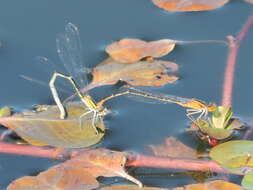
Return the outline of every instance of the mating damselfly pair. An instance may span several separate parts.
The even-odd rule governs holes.
[[[62,63],[66,69],[69,73],[69,76],[62,73],[55,72],[52,77],[49,83],[50,88],[54,99],[60,111],[60,118],[64,119],[68,116],[62,102],[59,97],[55,84],[57,78],[59,77],[67,79],[71,84],[84,105],[85,112],[79,118],[80,122],[84,121],[82,118],[88,115],[92,114],[92,125],[96,133],[99,133],[96,126],[98,121],[101,121],[102,117],[107,113],[107,109],[104,107],[104,103],[109,100],[118,96],[127,95],[137,97],[144,99],[152,100],[152,103],[158,102],[167,104],[168,103],[174,103],[186,108],[186,114],[189,119],[194,122],[202,118],[206,118],[208,114],[216,109],[216,105],[214,103],[206,104],[205,102],[192,98],[185,98],[171,95],[152,92],[147,91],[140,88],[136,88],[128,85],[121,87],[120,92],[104,98],[97,103],[87,92],[82,93],[79,87],[83,87],[88,84],[87,73],[88,75],[89,70],[85,67],[84,62],[82,55],[82,47],[78,28],[72,23],[68,23],[65,28],[65,32],[57,36],[56,43],[57,51]]]

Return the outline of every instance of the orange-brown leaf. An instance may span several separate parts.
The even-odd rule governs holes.
[[[133,185],[118,185],[116,186],[104,187],[99,190],[168,190],[167,188],[163,188],[151,187],[146,187],[140,188],[139,186]]]
[[[196,184],[188,185],[183,187],[173,188],[173,190],[243,190],[245,189],[236,184],[231,183],[226,181],[220,180],[217,180],[209,182],[202,184]]]
[[[177,157],[182,158],[186,158],[195,159],[197,158],[197,154],[196,150],[193,149],[184,144],[180,141],[178,140],[174,137],[170,137],[166,139],[165,139],[164,143],[159,145],[149,145],[149,147],[152,151],[154,155],[159,156]]]
[[[136,39],[123,39],[110,45],[106,47],[105,51],[115,60],[122,63],[130,63],[138,61],[146,57],[161,57],[167,54],[173,50],[175,46],[176,42],[176,41],[165,39],[156,41],[148,42],[142,40]]]
[[[8,190],[31,190],[35,189],[66,190],[73,190],[71,189],[80,190],[88,190],[96,188],[100,185],[96,179],[96,178],[100,176],[109,177],[114,177],[116,176],[125,178],[139,185],[139,187],[142,186],[141,182],[126,173],[124,169],[127,157],[129,153],[125,153],[113,151],[105,149],[98,149],[94,150],[89,150],[81,152],[75,157],[70,160],[51,168],[48,170],[39,174],[38,176],[32,177],[25,177],[18,179],[14,181],[8,186]]]
[[[103,131],[97,135],[92,124],[92,114],[87,114],[87,117],[82,117],[82,122],[80,122],[80,116],[87,111],[84,106],[81,102],[73,102],[66,105],[66,110],[69,116],[64,120],[59,118],[59,110],[57,106],[48,106],[47,110],[36,112],[32,112],[21,114],[16,114],[10,117],[4,117],[0,118],[0,123],[16,132],[19,136],[32,145],[41,146],[49,145],[58,147],[71,148],[77,148],[90,146],[99,142],[104,135]],[[97,126],[102,131],[106,130],[103,121],[100,121]]]
[[[250,3],[253,3],[253,0],[243,0]]]
[[[222,6],[228,2],[230,1],[228,0],[152,0],[153,3],[157,6],[167,11],[178,11],[182,12],[193,11],[203,11],[216,9]]]
[[[108,58],[96,67],[93,70],[92,75],[93,73],[93,78],[92,82],[88,85],[92,88],[105,85],[111,85],[115,84],[119,81],[124,81],[131,85],[136,86],[161,86],[166,84],[175,82],[178,78],[177,76],[168,74],[170,72],[174,72],[178,69],[178,65],[172,62],[164,61],[158,61],[160,60],[149,62],[145,61],[141,61],[129,64],[123,64],[116,61],[110,58]]]

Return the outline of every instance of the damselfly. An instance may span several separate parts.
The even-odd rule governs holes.
[[[215,103],[211,103],[207,104],[205,102],[198,100],[194,98],[185,98],[177,96],[172,95],[146,91],[139,88],[136,88],[132,86],[127,85],[127,86],[122,87],[121,92],[125,94],[129,94],[132,97],[138,101],[143,101],[148,102],[144,99],[148,99],[152,101],[148,103],[161,103],[165,104],[170,103],[174,103],[186,108],[186,115],[190,120],[194,122],[202,118],[206,118],[208,114],[208,112],[213,112],[216,108],[217,107]],[[194,115],[198,113],[198,117],[194,118],[193,115]]]
[[[57,78],[59,77],[67,79],[71,84],[85,106],[86,111],[80,117],[80,122],[82,122],[82,118],[88,114],[93,114],[92,119],[92,125],[97,134],[98,132],[96,126],[97,122],[101,120],[104,115],[108,113],[108,111],[103,105],[104,102],[119,95],[123,95],[124,93],[117,94],[104,98],[100,102],[96,103],[94,99],[87,93],[83,94],[80,92],[78,84],[84,86],[88,84],[87,76],[88,70],[84,65],[84,61],[82,55],[82,47],[78,29],[73,23],[68,23],[65,28],[65,33],[57,35],[56,42],[57,52],[64,66],[69,73],[69,75],[67,75],[57,72],[54,73],[49,83],[50,88],[54,99],[60,111],[60,118],[62,119],[66,118],[67,114],[62,102],[59,97],[55,84]]]

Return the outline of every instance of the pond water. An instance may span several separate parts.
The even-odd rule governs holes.
[[[42,72],[34,61],[35,56],[47,56],[55,62],[59,62],[55,45],[56,34],[63,31],[66,24],[71,21],[79,28],[83,45],[85,61],[88,67],[94,67],[107,56],[103,49],[107,45],[122,38],[140,38],[148,41],[166,38],[181,40],[225,40],[227,35],[235,35],[240,29],[253,9],[253,5],[239,1],[233,1],[216,11],[193,13],[167,13],[156,7],[149,0],[130,0],[126,1],[112,0],[103,1],[99,0],[87,1],[78,0],[74,1],[50,0],[39,1],[27,0],[22,2],[9,0],[4,2],[0,8],[0,38],[3,42],[3,46],[0,50],[0,61],[1,65],[0,76],[1,91],[0,96],[0,106],[11,106],[17,110],[28,109],[35,104],[50,104],[54,103],[49,89],[22,79],[19,75],[27,75],[48,82],[48,71]],[[106,123],[109,130],[103,142],[98,146],[119,150],[146,153],[146,145],[161,143],[167,136],[176,136],[184,142],[191,145],[196,145],[196,140],[189,135],[182,133],[189,123],[185,114],[185,110],[177,105],[161,105],[138,103],[123,97],[106,102],[106,107],[117,113],[106,117]],[[209,102],[220,103],[222,95],[222,87],[224,70],[227,56],[227,46],[220,44],[190,44],[186,45],[180,45],[170,54],[162,59],[176,62],[180,66],[178,74],[181,79],[174,84],[168,84],[159,88],[151,88],[154,90],[189,98],[193,97]],[[251,86],[253,66],[252,62],[253,32],[251,32],[240,49],[236,70],[235,86],[233,94],[233,109],[236,115],[246,119],[252,117],[253,98],[253,90]],[[57,162],[51,160],[20,156],[0,154],[0,190],[5,189],[12,180],[25,175],[33,175],[48,168]],[[141,179],[146,185],[172,187],[196,182],[190,177],[184,175],[179,176]],[[110,94],[116,87],[108,86],[95,89],[90,92],[93,97],[98,100]]]

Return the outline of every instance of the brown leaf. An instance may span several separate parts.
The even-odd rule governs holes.
[[[197,154],[196,150],[193,149],[184,144],[180,141],[178,140],[174,137],[170,137],[166,139],[165,139],[164,143],[159,145],[149,145],[149,147],[152,151],[154,155],[159,156],[175,157],[184,158],[196,159],[197,158]]]
[[[41,146],[51,145],[52,146],[68,148],[77,148],[90,146],[95,144],[99,142],[104,135],[105,127],[103,121],[99,122],[97,127],[102,131],[97,135],[92,124],[92,113],[82,117],[82,121],[80,123],[80,116],[87,111],[84,106],[81,102],[73,102],[66,105],[66,110],[69,116],[64,120],[59,118],[59,110],[57,106],[48,106],[47,109],[39,112],[32,112],[21,114],[16,114],[10,117],[4,117],[0,118],[0,123],[16,132],[19,136],[32,145]]]
[[[146,57],[155,57],[155,58],[164,56],[173,50],[175,46],[176,42],[177,41],[166,39],[156,41],[148,42],[138,39],[123,39],[119,41],[114,43],[106,47],[105,51],[115,60],[122,63],[131,63],[136,62]]]
[[[167,11],[177,11],[181,12],[194,11],[203,11],[216,9],[220,7],[229,2],[229,0],[152,0],[153,3],[157,6]]]
[[[250,3],[253,3],[253,0],[243,0]]]
[[[242,187],[236,184],[231,183],[226,181],[220,180],[217,180],[209,182],[202,184],[196,184],[188,185],[183,187],[173,188],[173,190],[245,190]]]
[[[146,187],[140,188],[139,186],[133,185],[116,185],[118,186],[113,186],[100,188],[100,190],[169,190],[166,188],[167,189],[163,188],[151,187]]]
[[[48,170],[39,174],[38,176],[32,177],[25,177],[18,179],[14,181],[8,186],[8,190],[32,190],[36,189],[65,190],[88,190],[96,188],[100,185],[99,184],[96,179],[96,178],[100,176],[109,177],[114,177],[116,176],[125,178],[137,184],[141,187],[142,183],[125,172],[124,167],[126,162],[127,156],[131,153],[125,153],[113,151],[105,149],[98,149],[94,150],[87,150],[82,152],[78,155],[70,160],[51,168]]]
[[[87,88],[92,88],[105,85],[111,85],[115,84],[119,81],[124,81],[131,85],[136,86],[161,86],[166,84],[175,82],[178,78],[177,76],[166,74],[169,72],[174,72],[178,70],[178,65],[172,62],[164,61],[153,61],[151,62],[141,61],[134,63],[128,64],[124,64],[117,62],[110,58],[108,58],[96,67],[94,68],[92,73],[93,75],[93,81],[89,84]]]
[[[157,156],[172,157],[176,157],[180,159],[182,158],[191,159],[198,159],[198,154],[196,150],[184,144],[180,141],[178,140],[174,137],[170,137],[165,139],[163,144],[157,145],[151,145],[147,146],[151,149],[153,155]],[[186,171],[181,173],[184,175],[188,175],[192,177],[195,181],[199,182],[203,182],[208,178],[210,177],[209,172],[191,171]]]

